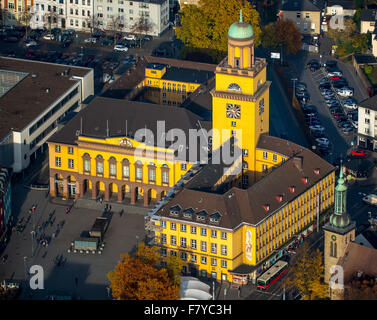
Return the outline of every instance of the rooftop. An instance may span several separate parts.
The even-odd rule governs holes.
[[[362,9],[361,12],[361,21],[376,21],[376,10],[374,9]]]
[[[377,95],[373,96],[364,100],[359,103],[358,102],[358,106],[369,109],[376,111],[377,111]]]
[[[220,212],[221,218],[215,226],[231,229],[235,228],[243,223],[248,223],[254,225],[258,224],[301,194],[310,188],[326,176],[333,172],[335,168],[316,154],[305,148],[300,148],[295,155],[248,188],[249,189],[241,189],[237,187],[233,187],[223,194],[212,193],[199,190],[190,189],[190,182],[156,213],[159,216],[169,217],[169,208],[176,205],[180,206],[183,210],[192,206],[196,213],[202,210],[206,210],[209,214],[206,220],[198,220],[197,223],[210,224],[209,215],[215,212]],[[208,172],[203,169],[196,174],[199,176],[198,180],[205,179]],[[184,219],[183,216],[176,219]],[[210,175],[209,180],[213,179]]]
[[[210,123],[201,119],[200,117],[183,108],[132,101],[99,97],[95,97],[85,109],[80,112],[59,131],[52,136],[48,142],[52,142],[66,144],[75,144],[77,137],[76,133],[81,131],[81,118],[82,120],[82,136],[92,137],[102,139],[109,137],[133,137],[137,130],[146,128],[151,130],[157,138],[157,121],[165,121],[165,133],[174,128],[179,128],[188,133],[188,129],[200,129],[200,126],[207,130],[211,127]],[[107,134],[107,122],[109,131]],[[156,141],[152,142],[155,146]]]
[[[69,90],[77,81],[69,79],[73,76],[84,77],[91,69],[79,67],[67,66],[50,63],[19,59],[4,57],[0,57],[0,85],[2,89],[0,100],[0,139],[6,135],[12,130],[16,131],[20,131],[32,121],[64,93]],[[60,74],[69,69],[68,77]],[[49,89],[47,93],[45,89]]]
[[[336,6],[340,6],[344,8],[342,9],[346,9],[351,10],[356,9],[355,6],[354,1],[352,0],[328,0],[327,3],[327,7]]]
[[[283,11],[309,11],[320,12],[323,7],[323,1],[321,0],[282,0],[282,5],[281,3],[280,10]]]

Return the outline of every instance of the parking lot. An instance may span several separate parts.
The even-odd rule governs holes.
[[[352,72],[352,66],[336,61],[336,67],[328,71],[323,65],[328,61],[334,60],[328,56],[322,58],[317,54],[309,54],[300,52],[295,59],[290,59],[290,70],[287,70],[287,75],[291,80],[296,78],[295,85],[304,84],[307,96],[298,94],[305,117],[306,124],[312,128],[311,133],[316,145],[315,147],[320,149],[325,159],[332,163],[337,163],[340,157],[344,159],[352,147],[350,144],[355,142],[357,127],[357,109],[345,108],[343,102],[350,98],[340,96],[337,92],[336,86],[342,87],[340,81],[335,76],[332,80],[328,78],[328,73],[332,71],[340,71],[341,76],[340,79],[345,79],[348,87],[353,88],[353,94],[351,98],[357,103],[367,98],[367,94],[362,86],[360,81]],[[324,92],[322,86],[322,95],[320,90],[321,80],[323,85],[326,81],[330,92]],[[321,67],[311,68],[307,63],[314,60]],[[297,92],[300,90],[296,88]]]

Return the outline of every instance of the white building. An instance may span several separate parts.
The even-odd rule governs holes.
[[[359,103],[358,108],[358,124],[357,143],[360,147],[374,151],[377,150],[377,96],[373,96]]]
[[[60,65],[42,62],[11,58],[0,57],[0,162],[5,166],[13,168],[14,172],[19,172],[28,167],[31,161],[36,158],[38,153],[43,152],[44,144],[51,135],[57,131],[59,121],[72,111],[80,111],[83,102],[94,94],[94,80],[93,69]]]
[[[146,25],[148,25],[150,30],[142,33],[154,36],[159,36],[164,30],[168,28],[169,16],[169,0],[148,0],[140,1],[118,0],[96,0],[94,7],[94,25],[107,30],[113,30],[116,23],[117,27],[117,30],[121,32],[132,32],[134,26],[143,17]]]
[[[48,19],[52,19],[52,28],[57,27],[65,29],[72,29],[89,32],[93,26],[94,20],[93,12],[94,10],[94,0],[36,0],[33,9],[34,17],[30,27],[35,28],[41,28],[43,27],[48,28]]]

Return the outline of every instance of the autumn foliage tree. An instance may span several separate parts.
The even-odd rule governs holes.
[[[310,250],[308,243],[304,243],[297,252],[296,256],[292,259],[291,266],[285,279],[285,283],[288,288],[296,288],[300,293],[304,301],[305,300],[309,300],[324,299],[328,297],[328,286],[324,284],[323,280],[324,274],[324,267],[322,261],[322,257],[321,253],[318,249],[314,252]]]
[[[296,53],[300,50],[302,46],[301,35],[296,25],[292,20],[288,19],[281,19],[273,23],[269,24],[262,29],[262,46],[276,50],[281,44],[283,47],[283,49],[286,54],[292,54]]]
[[[185,45],[192,48],[205,50],[210,53],[214,60],[218,60],[222,58],[226,55],[227,47],[227,32],[232,23],[239,21],[240,13],[240,8],[242,11],[243,21],[249,23],[253,28],[255,40],[255,44],[259,45],[261,33],[259,13],[254,9],[249,1],[245,0],[200,0],[199,6],[193,5],[186,5],[182,8],[181,15],[181,26],[176,28],[177,38],[181,39]]]
[[[179,288],[179,282],[172,282],[171,277],[175,278],[177,275],[172,273],[169,278],[168,269],[161,267],[161,257],[156,248],[148,248],[144,243],[140,243],[137,252],[132,256],[128,254],[121,255],[121,259],[113,271],[110,271],[107,275],[111,283],[112,294],[115,299],[120,300],[174,300],[179,299],[180,295]]]

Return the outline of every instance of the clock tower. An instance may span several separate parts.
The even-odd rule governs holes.
[[[270,82],[266,81],[266,59],[254,57],[254,31],[250,24],[243,22],[241,9],[239,21],[232,24],[228,31],[228,55],[216,68],[215,74],[216,84],[215,88],[212,92],[213,120],[213,150],[217,149],[233,135],[237,144],[243,151],[243,164],[242,183],[245,188],[255,181],[255,159],[256,147],[260,134],[269,134],[269,90]]]
[[[343,168],[341,164],[340,169],[340,173],[337,186],[335,188],[334,211],[330,217],[329,222],[323,227],[324,231],[324,252],[325,274],[325,278],[324,276],[325,283],[329,283],[330,277],[331,275],[330,270],[332,266],[337,264],[338,260],[344,255],[348,243],[355,240],[355,235],[356,223],[351,220],[347,212],[346,207],[347,186],[345,185],[343,177]]]

